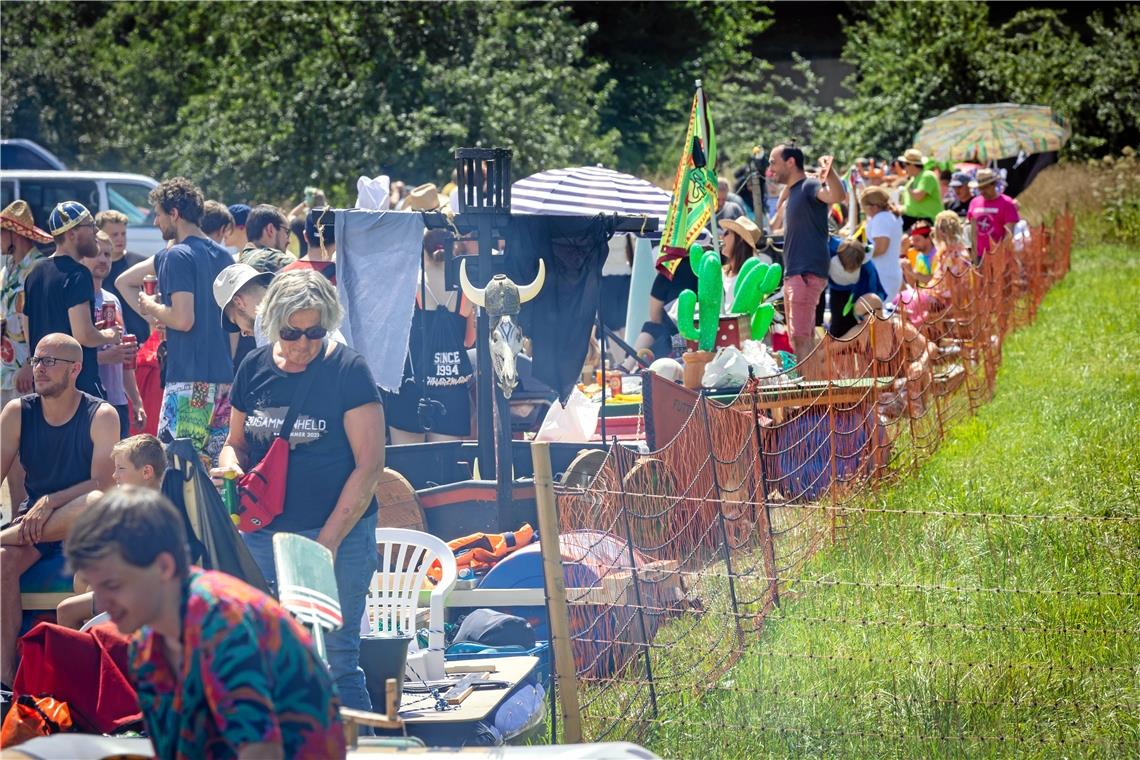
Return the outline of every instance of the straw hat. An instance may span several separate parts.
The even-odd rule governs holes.
[[[725,219],[718,222],[722,230],[733,232],[755,250],[762,236],[762,232],[753,221],[744,215],[735,219]]]
[[[885,208],[889,206],[890,199],[890,195],[886,189],[881,186],[870,186],[863,191],[860,197],[860,201],[863,206],[873,204]]]
[[[916,148],[912,148],[905,151],[901,159],[903,163],[921,166],[925,165],[926,159],[922,154],[920,150]]]
[[[25,238],[38,243],[50,243],[53,239],[49,234],[36,226],[32,213],[27,203],[22,200],[16,200],[0,212],[0,226]]]
[[[971,189],[975,189],[995,183],[997,179],[996,173],[992,169],[984,168],[977,171],[975,179],[968,184]]]
[[[414,188],[410,191],[402,207],[405,211],[435,211],[440,209],[441,203],[437,188],[433,183],[425,183]]]

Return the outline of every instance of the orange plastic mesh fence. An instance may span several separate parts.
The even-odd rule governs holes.
[[[762,378],[726,405],[701,397],[675,439],[648,454],[614,444],[589,488],[557,488],[563,547],[574,545],[585,559],[567,567],[568,601],[585,738],[593,741],[644,737],[659,719],[658,702],[666,697],[697,697],[710,690],[750,644],[757,646],[766,617],[778,614],[779,594],[820,592],[801,574],[806,562],[823,547],[838,540],[864,514],[867,494],[921,466],[937,449],[947,430],[991,398],[1006,332],[1033,321],[1044,294],[1068,272],[1074,219],[1066,214],[1017,243],[1007,239],[978,265],[948,259],[893,317],[870,316],[848,340],[825,339],[796,369],[780,377]],[[591,585],[582,580],[585,569],[603,576]],[[831,379],[799,382],[798,374]],[[835,624],[848,618],[834,617],[819,622]]]

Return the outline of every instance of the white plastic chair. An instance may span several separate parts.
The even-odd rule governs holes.
[[[324,632],[340,629],[343,624],[332,554],[327,548],[317,542],[299,535],[287,533],[276,533],[273,538],[273,549],[280,603],[301,622],[311,628],[317,655],[327,663]]]
[[[419,595],[431,566],[438,559],[442,568],[441,579],[430,592],[428,649],[408,654],[407,676],[419,680],[440,680],[444,678],[444,601],[457,579],[457,568],[454,554],[445,542],[433,535],[419,531],[396,528],[377,528],[376,535],[379,566],[373,578],[366,604],[366,612],[371,633],[415,635]]]

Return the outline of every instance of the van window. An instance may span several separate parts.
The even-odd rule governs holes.
[[[95,181],[79,179],[20,179],[20,197],[27,202],[38,225],[45,229],[51,212],[58,203],[66,201],[79,201],[94,215],[99,209],[99,197]]]
[[[149,226],[153,223],[153,211],[148,202],[148,197],[151,187],[147,185],[135,182],[106,182],[108,208],[119,211],[128,216],[128,227]]]
[[[0,207],[6,208],[16,199],[15,192],[15,181],[5,180],[0,183]]]

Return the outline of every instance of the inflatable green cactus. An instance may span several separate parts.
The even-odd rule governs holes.
[[[687,288],[678,295],[678,329],[685,338],[697,341],[699,350],[712,351],[715,346],[723,297],[723,276],[720,259],[715,251],[704,251],[698,243],[690,247],[690,265],[698,278],[698,294]],[[694,317],[699,312],[699,327]]]
[[[734,288],[734,297],[731,309],[732,313],[743,314],[751,314],[751,336],[753,340],[762,340],[767,332],[774,316],[774,307],[770,304],[764,304],[763,300],[778,288],[783,270],[779,264],[765,264],[754,258],[745,262],[738,275]]]
[[[689,263],[698,278],[698,294],[687,288],[678,295],[678,329],[686,339],[697,341],[700,351],[714,350],[719,324],[723,294],[723,274],[719,256],[713,251],[706,251],[697,243],[689,249]],[[782,267],[778,264],[767,264],[753,258],[744,263],[734,285],[731,313],[751,315],[751,336],[753,340],[763,340],[774,318],[774,307],[763,300],[777,290],[781,281]],[[699,312],[699,321],[693,318]]]

